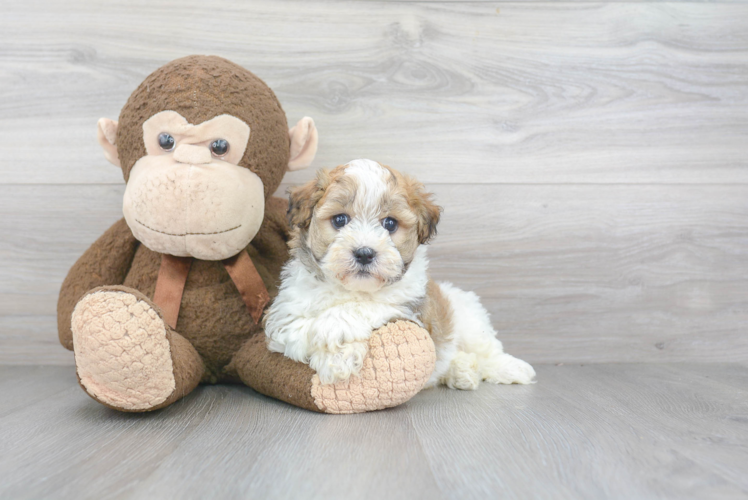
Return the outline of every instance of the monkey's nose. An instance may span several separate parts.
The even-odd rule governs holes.
[[[174,152],[174,158],[177,162],[195,165],[202,164],[206,164],[212,162],[212,157],[209,148],[205,146],[200,146],[188,144],[182,144],[177,146]]]
[[[372,248],[368,247],[364,247],[356,249],[352,252],[357,262],[362,265],[366,265],[371,263],[376,255],[376,252]]]

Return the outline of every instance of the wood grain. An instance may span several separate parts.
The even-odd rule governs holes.
[[[541,367],[538,385],[528,392],[503,388],[482,387],[477,395],[453,391],[424,392],[413,420],[426,455],[435,458],[430,463],[442,489],[453,491],[459,488],[465,498],[488,498],[491,492],[502,491],[505,498],[738,498],[746,493],[745,481],[740,474],[748,463],[745,422],[740,419],[744,403],[718,382],[710,386],[690,385],[698,376],[698,367],[635,365]],[[735,411],[722,412],[721,397],[736,403]],[[487,460],[485,449],[489,449],[494,460]],[[444,432],[446,428],[460,431]]]
[[[558,187],[553,185],[434,185],[429,186],[445,209],[438,236],[430,246],[431,276],[477,292],[492,315],[493,323],[508,351],[534,362],[679,361],[748,361],[748,232],[748,186],[695,186],[583,185]],[[57,345],[55,315],[58,288],[71,265],[106,228],[121,216],[121,186],[34,186],[0,186],[0,217],[10,233],[24,236],[0,244],[0,363],[72,363],[70,354]],[[56,202],[67,208],[57,212]]]
[[[121,175],[106,163],[94,140],[96,120],[102,116],[116,117],[130,93],[149,73],[168,60],[193,53],[217,53],[248,67],[266,80],[277,93],[292,123],[304,115],[315,117],[321,136],[317,166],[333,166],[360,156],[400,165],[429,183],[470,183],[747,183],[748,94],[748,5],[716,3],[467,3],[254,1],[250,3],[168,0],[157,4],[76,0],[62,3],[38,0],[5,4],[0,25],[0,183],[120,183]],[[309,171],[291,175],[293,183],[309,178]],[[34,169],[24,166],[33,157]]]
[[[255,71],[277,91],[291,122],[306,114],[314,117],[322,135],[316,166],[332,166],[356,157],[371,157],[417,176],[435,190],[446,212],[431,253],[433,275],[480,293],[508,350],[536,362],[611,361],[748,361],[747,171],[748,145],[748,3],[506,2],[317,2],[259,0],[251,3],[179,1],[149,3],[35,0],[3,6],[0,38],[0,363],[72,363],[71,355],[57,346],[54,314],[60,283],[74,260],[120,215],[123,186],[120,172],[104,161],[93,136],[98,116],[116,117],[127,97],[146,75],[168,60],[192,53],[219,53]],[[287,176],[286,184],[302,182],[312,176],[312,169]]]
[[[748,2],[303,1],[299,0],[115,2],[30,0],[3,4],[0,31],[0,498],[385,498],[389,499],[580,498],[745,498],[748,494],[748,167]],[[106,163],[94,139],[99,116],[116,118],[127,97],[146,75],[168,60],[194,53],[220,54],[254,71],[276,91],[292,123],[305,114],[314,117],[320,132],[320,151],[313,167],[333,166],[357,157],[370,157],[416,176],[435,192],[445,212],[430,253],[432,275],[480,294],[508,351],[536,363],[539,383],[531,386],[484,386],[471,393],[438,388],[389,411],[342,417],[313,414],[261,396],[242,386],[202,386],[176,405],[152,414],[121,414],[98,405],[76,384],[72,355],[57,343],[55,310],[59,286],[72,263],[121,213],[122,173]],[[280,192],[313,176],[311,169],[288,175]]]
[[[538,366],[539,383],[532,386],[482,386],[474,393],[441,388],[425,391],[399,408],[362,415],[330,416],[315,414],[271,400],[240,386],[203,386],[183,401],[153,414],[123,414],[105,408],[84,395],[70,367],[7,367],[0,369],[0,389],[5,394],[11,379],[23,385],[0,403],[0,498],[307,498],[510,499],[541,498],[744,498],[748,490],[747,386],[737,389],[730,382],[748,379],[748,367],[732,365],[600,364],[592,366]],[[17,404],[21,390],[38,394],[39,399]]]

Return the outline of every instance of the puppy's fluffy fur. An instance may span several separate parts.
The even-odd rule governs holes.
[[[316,179],[291,191],[288,217],[292,226],[291,259],[284,268],[280,290],[266,317],[265,326],[269,349],[310,365],[318,374],[323,384],[343,380],[359,372],[368,347],[368,340],[373,330],[395,319],[407,319],[426,327],[435,343],[437,360],[435,370],[428,385],[439,383],[458,389],[476,389],[481,380],[497,383],[531,383],[535,375],[533,368],[525,362],[505,353],[490,323],[488,313],[474,293],[462,291],[449,283],[436,283],[428,278],[426,244],[435,234],[440,212],[420,183],[372,160],[356,160],[331,170],[320,170]],[[367,249],[364,256],[354,254],[361,249]]]

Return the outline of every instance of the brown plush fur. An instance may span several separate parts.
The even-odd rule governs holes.
[[[99,286],[121,284],[130,270],[131,264],[136,251],[140,244],[133,236],[124,219],[120,219],[103,234],[78,260],[70,270],[62,286],[58,300],[57,313],[58,333],[61,344],[68,350],[73,350],[73,337],[71,329],[71,315],[76,304],[88,291]]]
[[[195,125],[222,114],[230,114],[245,121],[250,127],[249,143],[239,165],[250,169],[262,179],[267,200],[263,224],[247,250],[271,296],[276,294],[281,266],[288,258],[286,240],[288,230],[284,215],[286,202],[270,196],[277,188],[287,168],[290,146],[286,117],[274,93],[263,81],[242,67],[217,56],[190,56],[172,61],[153,72],[131,95],[120,114],[116,143],[125,181],[136,161],[146,154],[143,138],[142,124],[156,113],[167,110],[177,111]],[[185,286],[176,330],[195,347],[205,363],[204,380],[213,382],[236,377],[223,369],[246,340],[261,331],[248,314],[244,303],[222,263],[195,259]],[[114,224],[84,255],[71,270],[62,287],[58,309],[58,320],[61,343],[71,350],[70,314],[79,299],[92,288],[104,285],[123,285],[152,298],[161,261],[161,255],[148,249],[134,238],[125,222],[121,220]]]
[[[237,374],[226,369],[233,356],[248,338],[263,333],[260,325],[255,325],[240,295],[221,262],[194,260],[184,290],[176,331],[193,345],[202,358],[205,366],[203,382],[237,381]],[[72,350],[71,316],[76,303],[94,287],[123,284],[127,289],[138,291],[146,297],[153,297],[161,259],[161,255],[150,250],[135,240],[123,219],[113,225],[81,258],[71,270],[63,283],[58,304],[58,328],[62,345]],[[249,254],[271,296],[276,296],[281,267],[288,257],[285,215],[286,201],[272,196],[266,205],[264,222],[257,235],[247,248]]]
[[[184,290],[176,331],[190,341],[203,358],[206,368],[205,381],[216,382],[224,380],[232,375],[224,372],[224,368],[246,340],[254,335],[263,333],[261,327],[253,322],[237,289],[221,262],[194,259]],[[246,249],[272,298],[277,294],[278,279],[282,265],[288,257],[286,241],[287,230],[284,216],[285,200],[271,197],[266,206],[265,219],[258,234]],[[124,285],[141,291],[149,297],[153,296],[162,256],[140,245],[135,254],[131,268],[124,281]]]
[[[166,64],[149,75],[133,93],[121,111],[116,143],[125,181],[136,161],[146,154],[142,126],[145,121],[156,113],[167,110],[177,111],[191,123],[198,124],[221,114],[230,114],[245,121],[250,127],[249,142],[239,165],[248,168],[262,179],[267,200],[263,225],[246,249],[272,298],[277,293],[278,279],[282,265],[288,259],[287,238],[288,229],[285,218],[286,201],[269,196],[278,188],[288,164],[290,144],[286,117],[274,93],[264,82],[242,67],[216,56],[189,56]],[[238,380],[238,375],[226,367],[245,342],[262,331],[247,312],[245,304],[221,262],[194,260],[187,279],[176,329],[180,339],[176,344],[187,344],[199,354],[205,366],[199,370],[202,381]],[[124,220],[115,223],[74,265],[63,284],[58,304],[58,328],[61,344],[72,351],[71,315],[75,306],[84,295],[96,287],[123,285],[125,290],[152,298],[162,256],[136,241]],[[285,367],[293,372],[298,365],[292,362]]]
[[[275,95],[267,85],[251,72],[225,59],[215,56],[188,56],[168,63],[149,75],[130,97],[120,113],[116,143],[123,172],[126,181],[135,162],[146,154],[142,126],[147,119],[160,111],[169,110],[178,112],[192,124],[199,124],[221,114],[233,115],[247,123],[250,128],[250,138],[240,165],[248,168],[263,180],[266,199],[277,190],[288,165],[290,142],[286,117]]]
[[[265,335],[256,335],[248,340],[242,348],[236,355],[228,368],[229,372],[237,374],[240,380],[262,394],[287,402],[299,407],[314,411],[320,411],[311,394],[311,385],[315,372],[307,364],[294,363],[289,359],[278,353],[274,353],[265,348]]]

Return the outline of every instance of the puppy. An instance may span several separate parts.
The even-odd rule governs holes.
[[[361,369],[372,331],[395,319],[411,320],[427,329],[436,346],[436,366],[427,386],[442,383],[451,388],[474,390],[482,380],[494,383],[532,383],[535,373],[530,364],[505,353],[490,323],[488,313],[474,293],[462,291],[449,283],[436,283],[428,278],[426,243],[435,235],[440,211],[419,182],[375,161],[360,159],[334,169],[319,171],[316,179],[290,192],[291,258],[284,268],[279,293],[266,315],[265,330],[269,349],[311,366],[324,384],[347,379]]]

